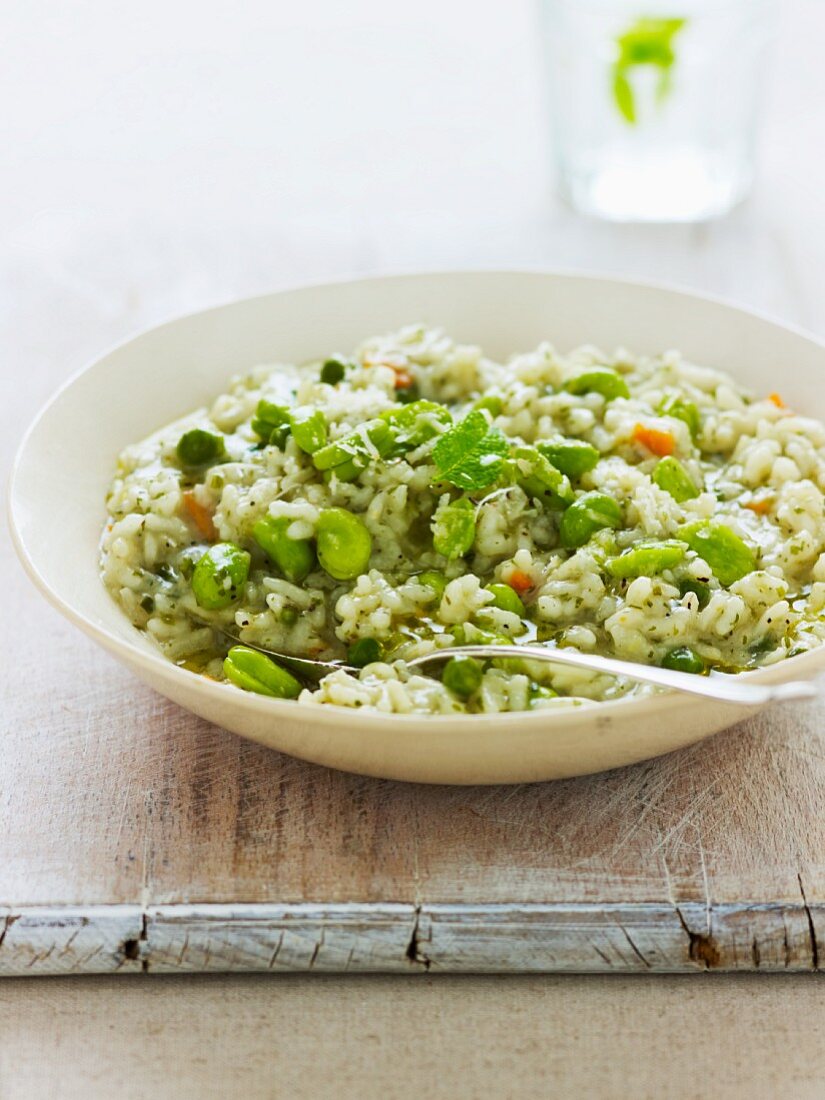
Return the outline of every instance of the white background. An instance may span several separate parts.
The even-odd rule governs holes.
[[[825,333],[825,7],[816,0],[784,0],[770,74],[757,189],[749,202],[724,221],[703,227],[620,227],[584,220],[562,206],[554,195],[550,135],[545,110],[538,9],[533,0],[420,0],[408,5],[375,0],[229,3],[146,0],[129,6],[102,0],[3,0],[0,57],[0,378],[15,391],[14,410],[3,401],[5,442],[17,440],[24,420],[63,377],[112,341],[161,318],[243,294],[318,278],[418,268],[520,264],[592,269],[671,281],[724,294]]]

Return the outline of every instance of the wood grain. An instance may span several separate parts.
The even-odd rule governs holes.
[[[0,916],[0,976],[61,975],[79,973],[303,972],[468,973],[549,972],[672,973],[708,970],[794,972],[817,971],[825,907],[800,904],[673,905],[596,903],[585,905],[405,905],[388,903],[305,905],[212,905],[45,907],[13,909]]]

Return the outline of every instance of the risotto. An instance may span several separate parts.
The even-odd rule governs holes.
[[[103,582],[135,626],[147,633],[171,661],[236,688],[302,701],[401,713],[500,712],[582,705],[647,691],[632,682],[517,658],[518,643],[535,641],[701,674],[713,669],[735,672],[779,661],[819,645],[825,636],[825,427],[785,407],[778,395],[750,395],[720,371],[686,362],[676,351],[647,359],[585,347],[561,356],[549,344],[501,363],[436,331],[413,325],[392,335],[368,339],[354,352],[303,365],[265,365],[235,378],[214,402],[123,451],[108,497],[100,560]],[[423,674],[405,661],[443,647],[512,642],[513,659],[454,658]],[[308,687],[254,647],[347,664]]]

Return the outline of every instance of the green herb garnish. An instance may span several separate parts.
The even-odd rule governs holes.
[[[501,474],[510,451],[509,443],[498,429],[492,427],[488,418],[482,410],[475,410],[440,437],[432,452],[434,462],[438,470],[440,480],[446,481],[464,490],[473,490],[487,487],[497,480]]]
[[[656,92],[657,102],[662,103],[667,97],[672,87],[672,69],[677,60],[672,41],[688,21],[684,18],[669,18],[641,17],[617,37],[618,56],[612,70],[614,100],[620,113],[627,123],[634,125],[637,121],[637,109],[630,74],[634,68],[650,64],[659,70]]]

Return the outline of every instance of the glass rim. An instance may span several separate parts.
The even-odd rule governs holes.
[[[690,18],[740,9],[744,12],[764,10],[776,7],[777,0],[671,0],[639,0],[638,4],[631,3],[630,0],[539,0],[543,8],[550,9],[554,8],[610,14],[627,14],[631,16],[635,7],[637,18],[674,18],[684,16]]]

